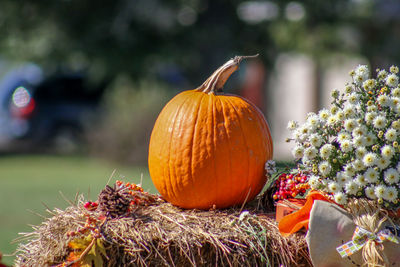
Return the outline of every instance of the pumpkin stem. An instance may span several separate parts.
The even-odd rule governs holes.
[[[240,63],[243,59],[252,58],[258,57],[258,54],[250,56],[236,56],[228,61],[223,65],[216,70],[202,85],[195,90],[200,91],[201,91],[205,93],[212,93],[221,92],[223,87],[227,80],[231,75],[234,72],[238,69]]]

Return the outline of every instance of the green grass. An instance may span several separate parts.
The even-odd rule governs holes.
[[[42,203],[51,208],[66,208],[69,204],[60,196],[60,191],[69,199],[73,200],[78,191],[88,197],[89,190],[91,200],[95,200],[98,194],[108,181],[115,168],[114,178],[139,184],[143,173],[143,189],[155,193],[156,191],[149,177],[147,167],[122,167],[116,164],[78,156],[57,156],[29,155],[27,156],[0,156],[0,251],[4,254],[10,254],[14,252],[17,244],[10,244],[12,240],[18,237],[18,233],[31,231],[29,224],[34,225],[39,224],[44,220],[30,211],[49,216],[45,212],[46,207]],[[14,257],[4,257],[3,261],[7,264],[12,264]]]

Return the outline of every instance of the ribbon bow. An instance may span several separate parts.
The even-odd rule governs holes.
[[[368,240],[372,240],[378,243],[382,243],[383,241],[388,240],[397,244],[399,244],[399,242],[395,235],[388,229],[384,229],[375,234],[361,227],[357,226],[353,235],[352,240],[336,248],[338,252],[342,258],[349,256],[353,254],[359,250],[365,245]]]

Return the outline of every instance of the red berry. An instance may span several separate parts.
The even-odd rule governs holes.
[[[89,201],[84,204],[84,208],[85,208],[90,211],[92,211],[96,209],[98,205],[98,203]]]

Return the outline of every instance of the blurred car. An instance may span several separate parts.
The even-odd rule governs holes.
[[[82,139],[84,125],[95,117],[100,100],[105,86],[90,86],[83,74],[57,74],[45,78],[40,68],[29,63],[6,74],[0,82],[0,148],[15,149],[29,149],[45,147],[52,147],[67,150],[75,149]]]

